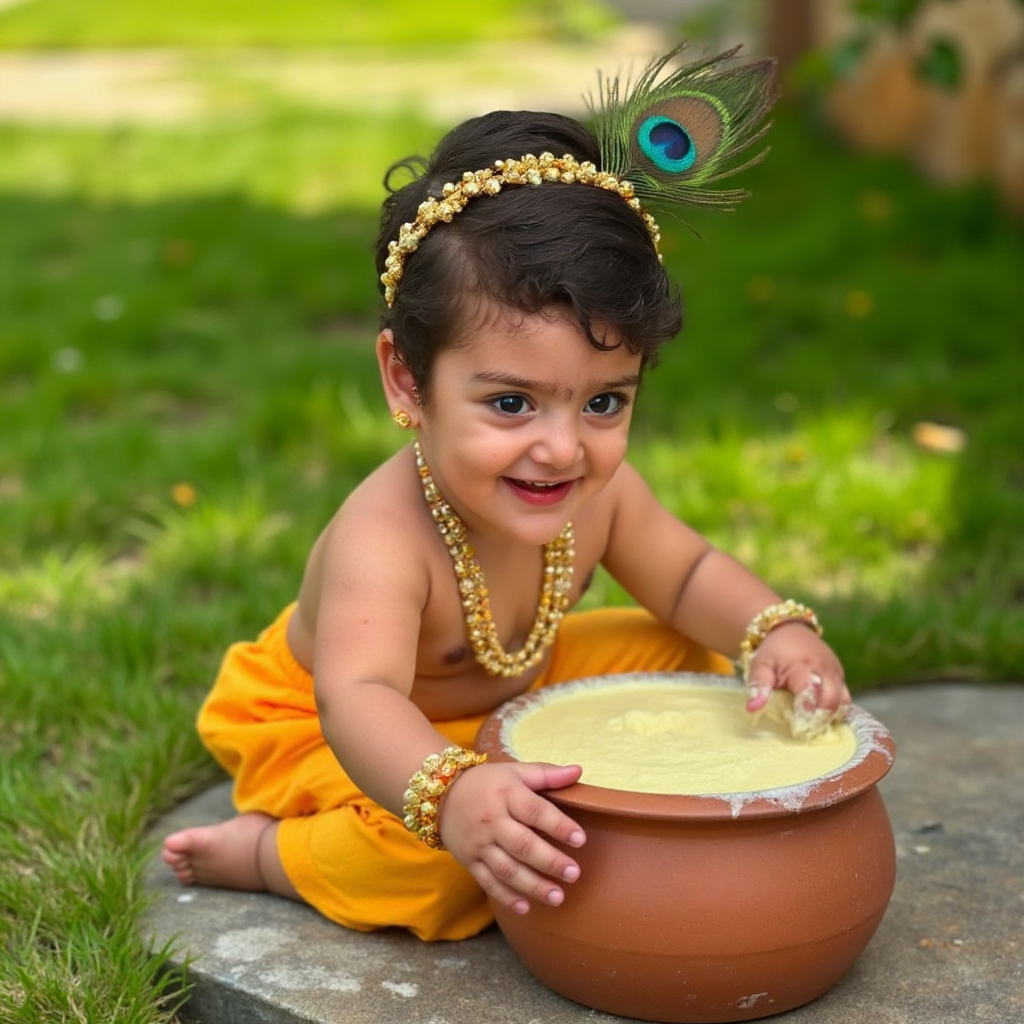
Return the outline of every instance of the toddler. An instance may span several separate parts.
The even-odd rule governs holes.
[[[446,135],[428,162],[403,162],[416,176],[385,200],[377,259],[387,306],[375,348],[385,397],[396,424],[413,436],[349,495],[312,547],[297,598],[255,642],[233,645],[198,719],[201,738],[234,780],[235,819],[169,835],[162,854],[182,882],[273,892],[311,905],[337,923],[360,930],[402,925],[424,940],[467,938],[492,922],[486,897],[525,914],[534,900],[557,906],[580,873],[571,851],[586,842],[583,830],[543,795],[579,780],[577,765],[485,763],[472,749],[476,729],[497,705],[528,690],[575,678],[619,672],[704,671],[732,674],[739,658],[750,688],[749,710],[758,710],[774,688],[787,688],[807,706],[829,717],[849,701],[841,667],[808,608],[788,601],[665,509],[625,457],[631,419],[644,374],[681,325],[681,303],[659,260],[657,224],[589,129],[571,118],[534,112],[498,112],[470,120]],[[613,86],[608,105],[630,114],[644,160],[686,174],[690,152],[712,145],[674,114],[634,116]],[[572,612],[600,564],[634,597],[637,607]]]

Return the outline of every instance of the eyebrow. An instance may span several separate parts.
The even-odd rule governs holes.
[[[539,391],[554,395],[560,391],[558,385],[518,377],[514,375],[495,371],[482,371],[472,375],[471,380],[475,382],[496,384],[525,391]],[[616,380],[601,382],[588,388],[588,392],[597,393],[626,388],[638,388],[641,379],[639,374],[630,374]],[[565,389],[569,398],[573,397],[573,388]]]

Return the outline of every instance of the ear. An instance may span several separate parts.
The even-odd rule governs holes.
[[[390,329],[385,329],[379,334],[376,345],[376,353],[385,397],[392,413],[402,410],[406,411],[411,418],[413,428],[418,427],[420,422],[420,412],[419,397],[412,373],[400,358],[394,346],[393,335]]]

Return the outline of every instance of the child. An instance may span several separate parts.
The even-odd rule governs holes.
[[[385,396],[396,423],[416,437],[353,490],[312,548],[297,600],[253,643],[233,645],[199,717],[199,731],[212,753],[233,777],[237,818],[168,836],[163,856],[182,882],[269,891],[307,903],[350,929],[404,926],[424,940],[467,938],[491,923],[485,895],[524,914],[535,900],[557,906],[580,871],[569,851],[585,843],[583,830],[542,795],[579,779],[576,765],[484,763],[471,750],[477,727],[496,706],[526,691],[571,678],[631,671],[731,671],[739,655],[750,687],[749,710],[761,708],[773,688],[787,688],[825,716],[840,712],[849,698],[838,659],[823,641],[811,610],[787,601],[664,509],[625,457],[631,414],[643,374],[681,324],[680,300],[659,262],[656,224],[580,123],[554,114],[496,112],[467,122],[448,134],[419,176],[386,200],[377,257],[388,306],[375,347]],[[635,119],[650,163],[687,164],[686,145],[706,146],[699,133],[672,136],[676,121],[661,115]],[[641,608],[571,612],[599,563],[634,597]],[[611,113],[619,111],[617,84],[606,92]]]

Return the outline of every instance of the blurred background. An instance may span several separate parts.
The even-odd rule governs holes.
[[[767,160],[744,178],[754,195],[737,214],[700,213],[667,231],[666,258],[688,297],[688,327],[649,384],[634,453],[680,513],[784,587],[840,605],[855,678],[875,680],[947,673],[1012,674],[1024,660],[996,623],[1021,613],[1021,566],[1021,224],[1024,217],[1024,5],[1014,0],[774,0],[770,2],[546,0],[492,3],[469,18],[442,17],[411,0],[367,7],[342,0],[107,1],[102,9],[68,0],[0,0],[0,195],[3,229],[0,299],[0,384],[7,426],[0,449],[2,561],[29,579],[47,557],[56,566],[89,556],[99,567],[90,589],[126,587],[125,564],[149,565],[157,538],[171,544],[159,510],[211,515],[244,492],[273,520],[300,521],[303,546],[354,480],[392,446],[370,358],[379,300],[370,256],[385,167],[411,152],[426,152],[455,121],[496,107],[549,108],[584,117],[597,72],[627,75],[684,36],[697,51],[743,45],[745,53],[778,55],[785,84]],[[301,544],[277,563],[283,597],[294,587]],[[914,623],[902,638],[874,636],[896,607]],[[952,608],[970,620],[985,605],[993,613],[957,632]],[[624,599],[606,580],[593,599]]]
[[[862,683],[951,674],[1005,677],[1024,669],[1022,514],[1022,224],[1024,220],[1024,5],[1016,0],[619,0],[498,0],[458,18],[406,0],[368,6],[339,0],[183,0],[170,6],[151,0],[0,0],[0,395],[6,424],[0,444],[0,559],[9,589],[40,608],[39,577],[67,604],[69,566],[95,565],[70,577],[90,594],[146,587],[164,546],[164,578],[210,577],[205,604],[223,604],[219,572],[240,587],[255,558],[274,585],[249,598],[264,612],[292,593],[307,544],[353,482],[394,446],[371,362],[379,299],[371,258],[384,169],[409,153],[426,152],[455,121],[498,107],[554,109],[584,118],[598,73],[627,75],[683,37],[699,52],[742,44],[745,53],[778,55],[784,83],[766,162],[743,176],[753,195],[736,214],[700,213],[666,228],[666,261],[687,295],[688,326],[646,388],[633,453],[679,513],[787,590],[833,605],[834,637]],[[220,550],[215,531],[232,532],[237,503],[272,537],[258,553]],[[611,581],[600,581],[592,600],[625,600]]]
[[[0,865],[0,1015],[5,1023],[172,1020],[183,977],[138,938],[151,824],[162,811],[221,776],[195,738],[192,721],[228,643],[255,635],[295,594],[310,544],[351,488],[406,438],[390,424],[372,356],[381,304],[372,258],[385,168],[411,153],[427,153],[456,121],[498,107],[551,109],[585,118],[598,73],[627,75],[686,36],[697,53],[743,44],[745,53],[778,55],[784,82],[765,161],[741,177],[752,194],[736,212],[660,218],[667,269],[685,290],[686,327],[644,382],[630,453],[670,508],[793,597],[814,604],[856,690],[926,680],[1024,680],[1024,8],[1020,0],[620,0],[496,0],[467,8],[388,0],[369,5],[348,0],[0,0]],[[628,601],[611,579],[596,579],[586,603]]]

